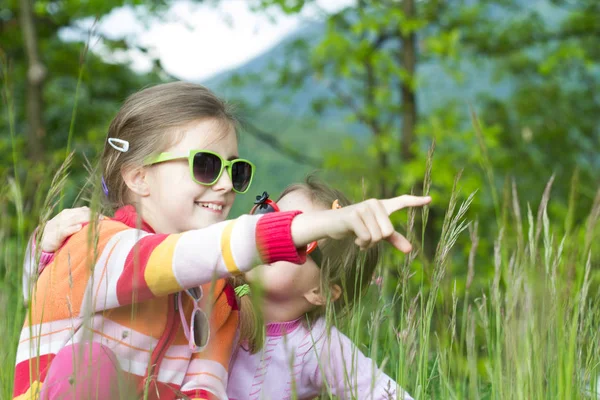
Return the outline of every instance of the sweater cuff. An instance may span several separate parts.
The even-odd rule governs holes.
[[[54,257],[54,253],[50,253],[48,252],[42,251],[40,257],[38,268],[38,274],[41,273],[44,268],[52,261]]]
[[[286,261],[298,264],[304,264],[306,261],[306,248],[298,249],[295,247],[291,233],[291,223],[295,216],[302,213],[301,211],[291,211],[287,212],[278,212],[266,214],[259,219],[256,229],[256,239],[257,245],[262,261],[267,264],[279,261]]]

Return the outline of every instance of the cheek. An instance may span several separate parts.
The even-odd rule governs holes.
[[[283,291],[292,287],[294,287],[294,283],[297,279],[297,274],[293,268],[284,268],[288,266],[282,266],[273,264],[275,265],[263,265],[255,268],[246,274],[246,278],[249,282],[260,284],[267,293],[278,291]]]
[[[155,192],[160,195],[167,194],[174,190],[184,187],[188,185],[187,180],[189,180],[185,173],[186,171],[180,163],[173,162],[175,163],[168,163],[160,164],[151,169],[148,174],[148,182],[151,191]]]
[[[319,271],[313,271],[310,265],[298,265],[287,263],[282,263],[283,265],[276,263],[272,265],[261,266],[255,269],[246,274],[247,279],[252,282],[260,282],[265,292],[265,294],[272,298],[283,299],[287,299],[295,297],[302,294],[311,288],[319,284]]]

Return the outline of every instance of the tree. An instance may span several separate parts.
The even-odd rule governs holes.
[[[86,50],[92,35],[96,43],[99,39],[107,52],[121,52],[133,49],[150,52],[130,40],[103,37],[102,33],[89,31],[81,21],[100,18],[123,4],[116,1],[103,1],[99,2],[8,0],[0,15],[0,61],[3,101],[0,130],[8,134],[0,137],[0,147],[7,149],[14,148],[14,153],[5,150],[0,157],[0,177],[16,177],[24,200],[25,212],[40,209],[33,204],[41,201],[50,182],[48,174],[56,169],[65,157],[66,150],[77,149],[79,156],[92,160],[97,152],[108,123],[125,97],[144,86],[163,81],[157,59],[153,61],[158,65],[154,72],[144,75],[135,74],[126,63],[107,62],[99,56]],[[172,2],[159,0],[150,2],[135,1],[130,3],[143,19],[158,18]],[[80,32],[82,40],[73,42],[61,39],[60,32],[66,28]],[[86,172],[79,167],[75,172],[74,182],[82,182]],[[78,189],[72,186],[69,194],[72,199]],[[16,154],[17,160],[12,160],[12,154]],[[84,164],[81,157],[77,164]]]
[[[314,110],[325,121],[342,118],[350,119],[347,127],[369,135],[356,140],[359,146],[329,156],[326,165],[347,177],[346,184],[352,184],[358,176],[377,183],[373,195],[386,196],[418,186],[423,176],[426,150],[433,137],[437,140],[436,161],[444,166],[434,169],[434,194],[443,197],[451,187],[454,175],[461,167],[468,170],[463,183],[466,192],[489,185],[491,195],[480,194],[474,205],[475,211],[498,220],[501,216],[501,196],[507,177],[513,176],[519,186],[527,187],[524,200],[536,204],[549,176],[555,171],[561,178],[555,182],[552,210],[564,214],[570,189],[569,182],[577,166],[584,182],[598,182],[598,159],[594,156],[598,143],[598,104],[595,100],[598,84],[599,4],[592,0],[573,1],[550,0],[534,2],[520,0],[448,1],[436,0],[358,1],[354,5],[325,16],[324,32],[316,25],[287,45],[286,59],[272,68],[279,75],[275,85],[297,91],[309,89],[319,94],[311,98]],[[256,0],[253,4],[259,12],[275,7],[287,13],[297,13],[316,2],[309,0]],[[593,199],[595,189],[582,187],[583,201],[579,202],[578,216],[585,215]],[[471,120],[471,109],[478,115],[481,131],[477,135]],[[269,95],[280,103],[286,98],[274,92]],[[495,173],[489,173],[485,165],[492,166]]]

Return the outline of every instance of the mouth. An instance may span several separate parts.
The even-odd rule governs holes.
[[[223,207],[225,206],[221,203],[209,202],[195,202],[196,205],[215,213],[222,213]]]

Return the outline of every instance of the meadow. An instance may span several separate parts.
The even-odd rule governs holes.
[[[460,172],[448,199],[437,199],[446,209],[440,236],[437,240],[433,259],[427,261],[422,246],[430,209],[410,210],[400,223],[417,246],[407,257],[387,250],[367,293],[361,298],[349,317],[338,320],[329,312],[329,317],[390,375],[416,399],[570,399],[597,398],[600,357],[598,326],[600,321],[599,294],[594,276],[594,266],[597,262],[598,221],[600,217],[600,191],[584,223],[575,226],[568,211],[566,220],[551,219],[548,212],[551,196],[552,179],[548,182],[537,209],[520,206],[519,194],[515,184],[500,206],[496,238],[489,254],[479,250],[478,220],[469,218],[469,207],[479,192],[462,193]],[[16,346],[27,309],[23,306],[21,280],[24,251],[30,232],[25,229],[28,216],[24,214],[19,182],[9,179],[1,189],[0,255],[0,307],[2,318],[0,325],[0,399],[11,399]],[[40,226],[59,209],[63,200],[72,156],[54,176],[38,211]],[[87,202],[99,210],[100,194],[90,183],[82,187],[76,203]],[[457,280],[449,272],[459,260],[467,260],[467,280]],[[423,192],[428,193],[432,183],[434,155],[431,151],[427,163]],[[456,242],[466,242],[467,257],[457,257],[455,253]],[[484,287],[472,288],[472,282],[488,282]]]

